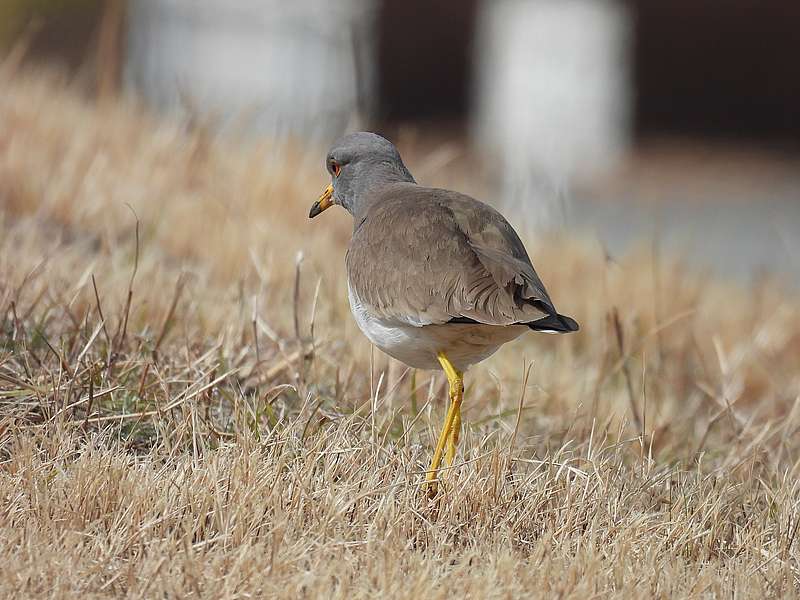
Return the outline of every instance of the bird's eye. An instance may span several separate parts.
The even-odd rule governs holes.
[[[331,170],[334,176],[334,177],[338,177],[341,171],[341,168],[339,164],[335,162],[331,162]]]

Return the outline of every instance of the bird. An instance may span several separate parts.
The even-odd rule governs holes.
[[[493,207],[462,193],[419,185],[406,167],[394,143],[372,132],[353,132],[335,140],[324,161],[332,180],[308,213],[313,219],[333,205],[341,206],[353,216],[353,232],[345,256],[349,305],[356,324],[371,343],[388,355],[415,369],[443,370],[449,383],[449,407],[425,478],[430,494],[435,497],[443,455],[449,467],[453,464],[461,431],[461,409],[464,392],[464,373],[471,366],[486,359],[504,345],[529,331],[562,334],[579,331],[579,324],[572,318],[558,313],[519,236],[506,219]]]

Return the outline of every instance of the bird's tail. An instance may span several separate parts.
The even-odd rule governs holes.
[[[579,330],[579,325],[575,320],[568,316],[557,314],[552,314],[545,317],[529,323],[528,326],[533,330],[538,332],[559,334],[575,332]]]

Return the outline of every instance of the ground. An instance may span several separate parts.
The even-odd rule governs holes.
[[[343,259],[351,225],[345,212],[331,210],[311,223],[307,210],[326,183],[323,149],[214,136],[201,120],[181,126],[160,120],[129,100],[97,102],[59,75],[3,72],[0,99],[0,568],[0,596],[28,597],[510,598],[790,597],[800,595],[797,530],[800,523],[800,372],[800,309],[795,295],[770,278],[745,287],[698,273],[647,244],[614,261],[596,243],[568,236],[523,236],[559,309],[582,322],[575,336],[525,336],[467,374],[462,447],[436,498],[430,501],[421,486],[445,410],[445,379],[440,373],[411,372],[371,348],[355,327],[347,306]],[[400,141],[419,180],[469,191],[469,169],[456,160],[435,169],[436,159]]]

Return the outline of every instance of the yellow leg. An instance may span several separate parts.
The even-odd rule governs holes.
[[[455,368],[443,352],[438,353],[438,359],[448,379],[449,385],[449,396],[451,401],[442,431],[439,437],[432,461],[426,477],[430,485],[429,492],[434,495],[436,491],[435,480],[437,476],[445,446],[448,445],[447,454],[448,465],[452,462],[458,440],[461,420],[460,413],[460,408],[463,397],[463,374]]]
[[[416,377],[417,373],[417,369],[412,369],[410,382],[411,384],[411,401],[412,413],[415,417],[418,411],[417,396],[417,387],[416,383],[417,379]]]
[[[455,407],[455,414],[454,416],[446,454],[446,461],[448,466],[452,466],[455,456],[460,437],[461,421],[461,411],[460,409],[461,401]]]

